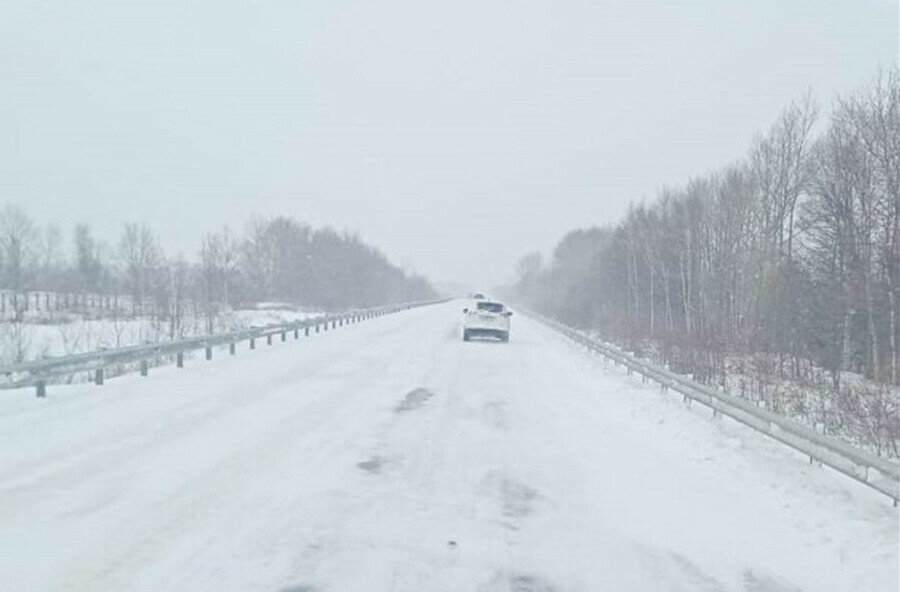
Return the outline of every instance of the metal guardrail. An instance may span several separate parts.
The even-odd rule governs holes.
[[[150,361],[169,356],[174,356],[178,367],[183,367],[185,353],[204,349],[206,360],[212,360],[213,348],[228,345],[230,354],[235,355],[237,343],[248,341],[251,349],[255,349],[257,339],[265,338],[270,346],[275,336],[280,336],[280,341],[286,341],[290,332],[296,340],[302,331],[306,336],[351,324],[418,307],[439,303],[444,301],[428,301],[385,306],[332,315],[325,315],[291,322],[274,324],[226,333],[195,337],[154,344],[123,347],[49,358],[16,364],[0,366],[0,376],[6,377],[6,381],[0,384],[0,390],[34,385],[38,397],[45,397],[47,385],[56,379],[83,372],[94,372],[94,383],[103,385],[106,367],[139,362],[141,375],[148,375]]]
[[[636,372],[642,376],[645,382],[649,379],[659,384],[664,391],[670,388],[682,394],[686,401],[696,401],[712,409],[714,417],[721,414],[758,431],[808,456],[811,462],[817,461],[855,480],[892,498],[895,508],[900,500],[900,463],[883,458],[842,441],[825,435],[809,427],[760,407],[746,400],[698,383],[668,370],[638,359],[616,347],[589,337],[571,327],[526,310],[529,315],[586,347],[627,368],[629,373]]]

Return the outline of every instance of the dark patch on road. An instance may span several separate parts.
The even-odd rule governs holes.
[[[509,579],[509,588],[510,592],[554,592],[555,588],[547,581],[537,576],[521,574],[512,574]]]
[[[357,463],[357,467],[371,474],[379,474],[386,463],[386,458],[376,455],[367,460]]]
[[[294,586],[290,586],[283,588],[278,592],[317,592],[320,590],[314,586],[304,585],[296,585]]]
[[[692,589],[701,592],[726,592],[727,588],[721,582],[705,573],[696,565],[685,557],[675,553],[670,553],[671,558],[688,579]]]
[[[518,519],[528,517],[537,511],[537,503],[547,499],[539,491],[496,470],[488,472],[482,480],[481,485],[485,493],[497,498],[503,520],[499,523],[509,529],[519,530]]]
[[[430,391],[421,387],[413,390],[408,393],[403,400],[399,403],[395,409],[396,413],[401,413],[415,410],[421,408],[434,394]]]
[[[790,586],[776,581],[770,577],[762,575],[758,575],[749,570],[744,572],[743,577],[744,584],[746,592],[801,592],[799,588]]]
[[[539,493],[535,490],[524,484],[508,479],[503,479],[500,484],[500,499],[504,516],[510,518],[519,518],[528,516],[534,513],[534,503],[539,497]]]
[[[496,572],[490,580],[478,588],[478,592],[556,592],[557,588],[545,579],[532,574]]]

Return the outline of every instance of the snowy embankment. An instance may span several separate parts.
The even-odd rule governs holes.
[[[134,318],[129,316],[102,318],[88,318],[83,315],[61,312],[28,315],[24,323],[0,322],[0,365],[43,358],[81,353],[100,349],[122,347],[170,340],[172,336],[171,325],[167,322],[145,317]],[[221,314],[215,320],[215,333],[221,333],[254,326],[299,320],[320,314],[281,307],[261,307],[257,309],[236,310]],[[203,335],[208,331],[203,317],[185,317],[176,331],[175,338]]]
[[[778,356],[767,354],[722,356],[719,369],[704,364],[697,375],[666,363],[656,343],[647,340],[635,348],[623,348],[605,341],[602,335],[593,331],[579,331],[586,337],[613,346],[641,360],[683,375],[687,378],[722,390],[837,439],[867,450],[879,456],[895,459],[900,457],[900,388],[877,382],[859,374],[843,372],[836,390],[833,374],[807,360],[796,360],[795,377],[790,377],[791,369],[780,368]]]
[[[44,401],[27,391],[9,391],[0,396],[0,568],[5,584],[14,590],[320,591],[598,591],[895,592],[898,588],[898,518],[889,501],[732,422],[716,420],[620,373],[544,327],[516,315],[510,344],[461,342],[458,302],[381,318],[303,339],[156,372],[149,377],[125,376],[100,387],[83,384],[59,387]]]

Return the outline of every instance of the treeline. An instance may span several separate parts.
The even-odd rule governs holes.
[[[802,382],[812,380],[817,369],[825,369],[832,392],[855,396],[845,373],[852,372],[882,384],[900,384],[900,113],[900,73],[895,69],[880,74],[865,90],[837,100],[829,117],[820,119],[809,97],[790,104],[767,132],[755,139],[746,157],[720,171],[693,179],[680,187],[663,189],[650,205],[634,205],[618,226],[574,231],[561,240],[548,263],[535,253],[520,260],[516,292],[521,302],[571,324],[600,331],[608,339],[636,349],[650,349],[661,361],[704,380],[725,382],[728,359],[752,357],[778,377]],[[896,421],[897,409],[860,408],[857,414]],[[822,418],[828,410],[793,409]],[[871,405],[897,406],[889,396]],[[839,404],[868,405],[867,401],[848,402],[845,397]],[[900,430],[897,425],[877,429]]]
[[[224,309],[250,303],[278,301],[316,309],[343,309],[430,298],[435,294],[428,282],[393,265],[384,255],[355,236],[328,228],[315,229],[288,217],[252,218],[240,236],[227,229],[199,237],[201,245],[195,259],[168,256],[153,231],[144,224],[126,223],[115,245],[97,239],[88,224],[76,224],[69,239],[56,227],[39,228],[19,207],[7,206],[0,212],[0,289],[6,290],[19,320],[29,303],[25,295],[33,291],[122,296],[130,303],[130,314],[175,319],[184,312],[186,301],[203,310],[212,328],[214,319]]]

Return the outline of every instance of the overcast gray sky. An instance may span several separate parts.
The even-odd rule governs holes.
[[[422,0],[279,0],[247,2],[228,0],[4,0],[0,13],[0,202],[21,204],[38,222],[59,224],[67,233],[76,221],[89,221],[100,235],[113,240],[126,220],[145,220],[157,231],[168,252],[195,257],[201,233],[228,224],[239,229],[252,212],[291,215],[308,222],[355,230],[397,262],[439,280],[490,286],[510,276],[517,257],[532,249],[549,250],[567,229],[619,220],[630,201],[651,198],[659,188],[717,168],[743,155],[754,133],[765,129],[789,101],[810,88],[825,108],[836,93],[857,89],[898,58],[898,0],[457,0],[439,3]]]

